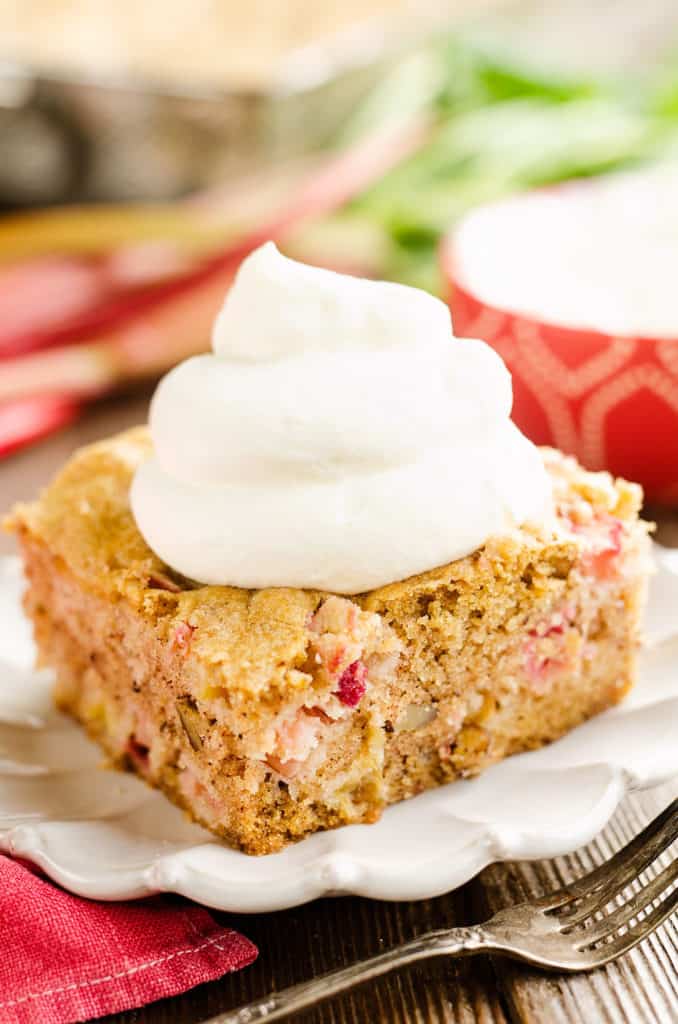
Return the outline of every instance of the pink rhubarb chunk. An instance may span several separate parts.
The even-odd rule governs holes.
[[[583,562],[587,571],[597,579],[605,580],[615,576],[619,566],[618,557],[622,549],[623,525],[617,518],[607,524],[600,544],[592,551],[584,556]]]
[[[172,635],[171,644],[173,648],[187,652],[190,646],[193,633],[196,627],[191,626],[188,622],[180,622],[175,629]]]
[[[348,666],[339,678],[338,687],[334,694],[345,706],[356,707],[364,695],[366,688],[367,669],[363,661],[357,660]]]
[[[571,626],[577,610],[571,605],[567,603],[563,608],[541,622],[529,632],[529,635],[523,646],[523,658],[525,670],[531,681],[533,690],[537,693],[545,693],[557,675],[569,667],[569,661],[564,644],[565,633]],[[542,639],[555,642],[556,650],[551,649],[549,654],[544,653],[541,643]]]
[[[150,752],[148,746],[142,743],[134,735],[129,738],[126,748],[126,753],[138,769],[145,772],[149,766],[149,756]]]

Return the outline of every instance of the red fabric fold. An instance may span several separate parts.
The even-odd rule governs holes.
[[[66,893],[22,864],[0,855],[0,922],[2,929],[2,955],[0,959],[0,1023],[9,1024],[69,1024],[141,1006],[161,998],[175,995],[250,964],[257,956],[257,948],[241,934],[219,925],[205,909],[176,898],[156,897],[137,902],[107,903],[91,901]]]

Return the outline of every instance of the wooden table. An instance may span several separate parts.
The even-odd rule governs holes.
[[[490,911],[557,886],[591,868],[623,844],[678,793],[678,782],[627,799],[603,834],[582,851],[548,862],[493,865],[458,892],[433,900],[410,903],[383,903],[354,898],[326,899],[278,914],[245,916],[218,915],[250,937],[260,947],[259,961],[244,971],[143,1009],[106,1018],[109,1024],[192,1024],[267,992],[377,952],[431,928],[476,922]],[[671,1024],[678,1021],[678,921],[674,915],[657,933],[615,964],[591,974],[579,976],[545,975],[497,958],[428,963],[379,981],[297,1018],[309,1024],[505,1024],[512,1022],[562,1024]],[[76,446],[145,419],[147,395],[102,404],[71,429],[0,465],[0,507],[33,495]],[[660,540],[678,545],[678,515],[663,516]],[[12,551],[12,538],[1,537],[0,554]]]

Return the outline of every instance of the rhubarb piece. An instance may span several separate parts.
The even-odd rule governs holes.
[[[175,648],[187,652],[190,646],[194,630],[194,627],[185,622],[180,622],[175,628],[172,637],[172,643]]]
[[[339,679],[336,695],[343,705],[353,708],[359,704],[366,691],[367,670],[362,661],[355,661],[345,669]]]
[[[133,734],[128,741],[125,750],[127,756],[131,761],[134,767],[142,773],[146,772],[149,767],[149,758],[150,752],[148,746],[139,742]]]
[[[77,417],[80,406],[76,401],[56,396],[43,395],[35,397],[29,397],[4,403],[0,402],[0,458],[38,440],[67,425]]]
[[[82,259],[51,256],[22,263],[16,263],[0,268],[0,358],[16,355],[35,347],[32,340],[34,335],[47,335],[59,330],[63,323],[76,319],[107,295],[109,288],[101,269]]]

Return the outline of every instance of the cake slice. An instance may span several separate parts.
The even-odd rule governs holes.
[[[37,503],[17,507],[10,523],[20,536],[28,584],[24,605],[34,624],[40,663],[55,668],[57,705],[80,721],[118,766],[134,770],[213,832],[250,854],[270,853],[313,832],[348,823],[376,821],[385,806],[457,778],[472,776],[503,757],[548,743],[622,698],[634,681],[640,615],[648,572],[647,524],[639,520],[640,488],[602,473],[589,473],[556,451],[542,451],[555,493],[555,516],[492,538],[473,554],[434,570],[353,598],[295,589],[250,590],[197,584],[174,573],[153,554],[136,528],[128,497],[132,474],[151,449],[146,429],[139,428],[77,452]]]

